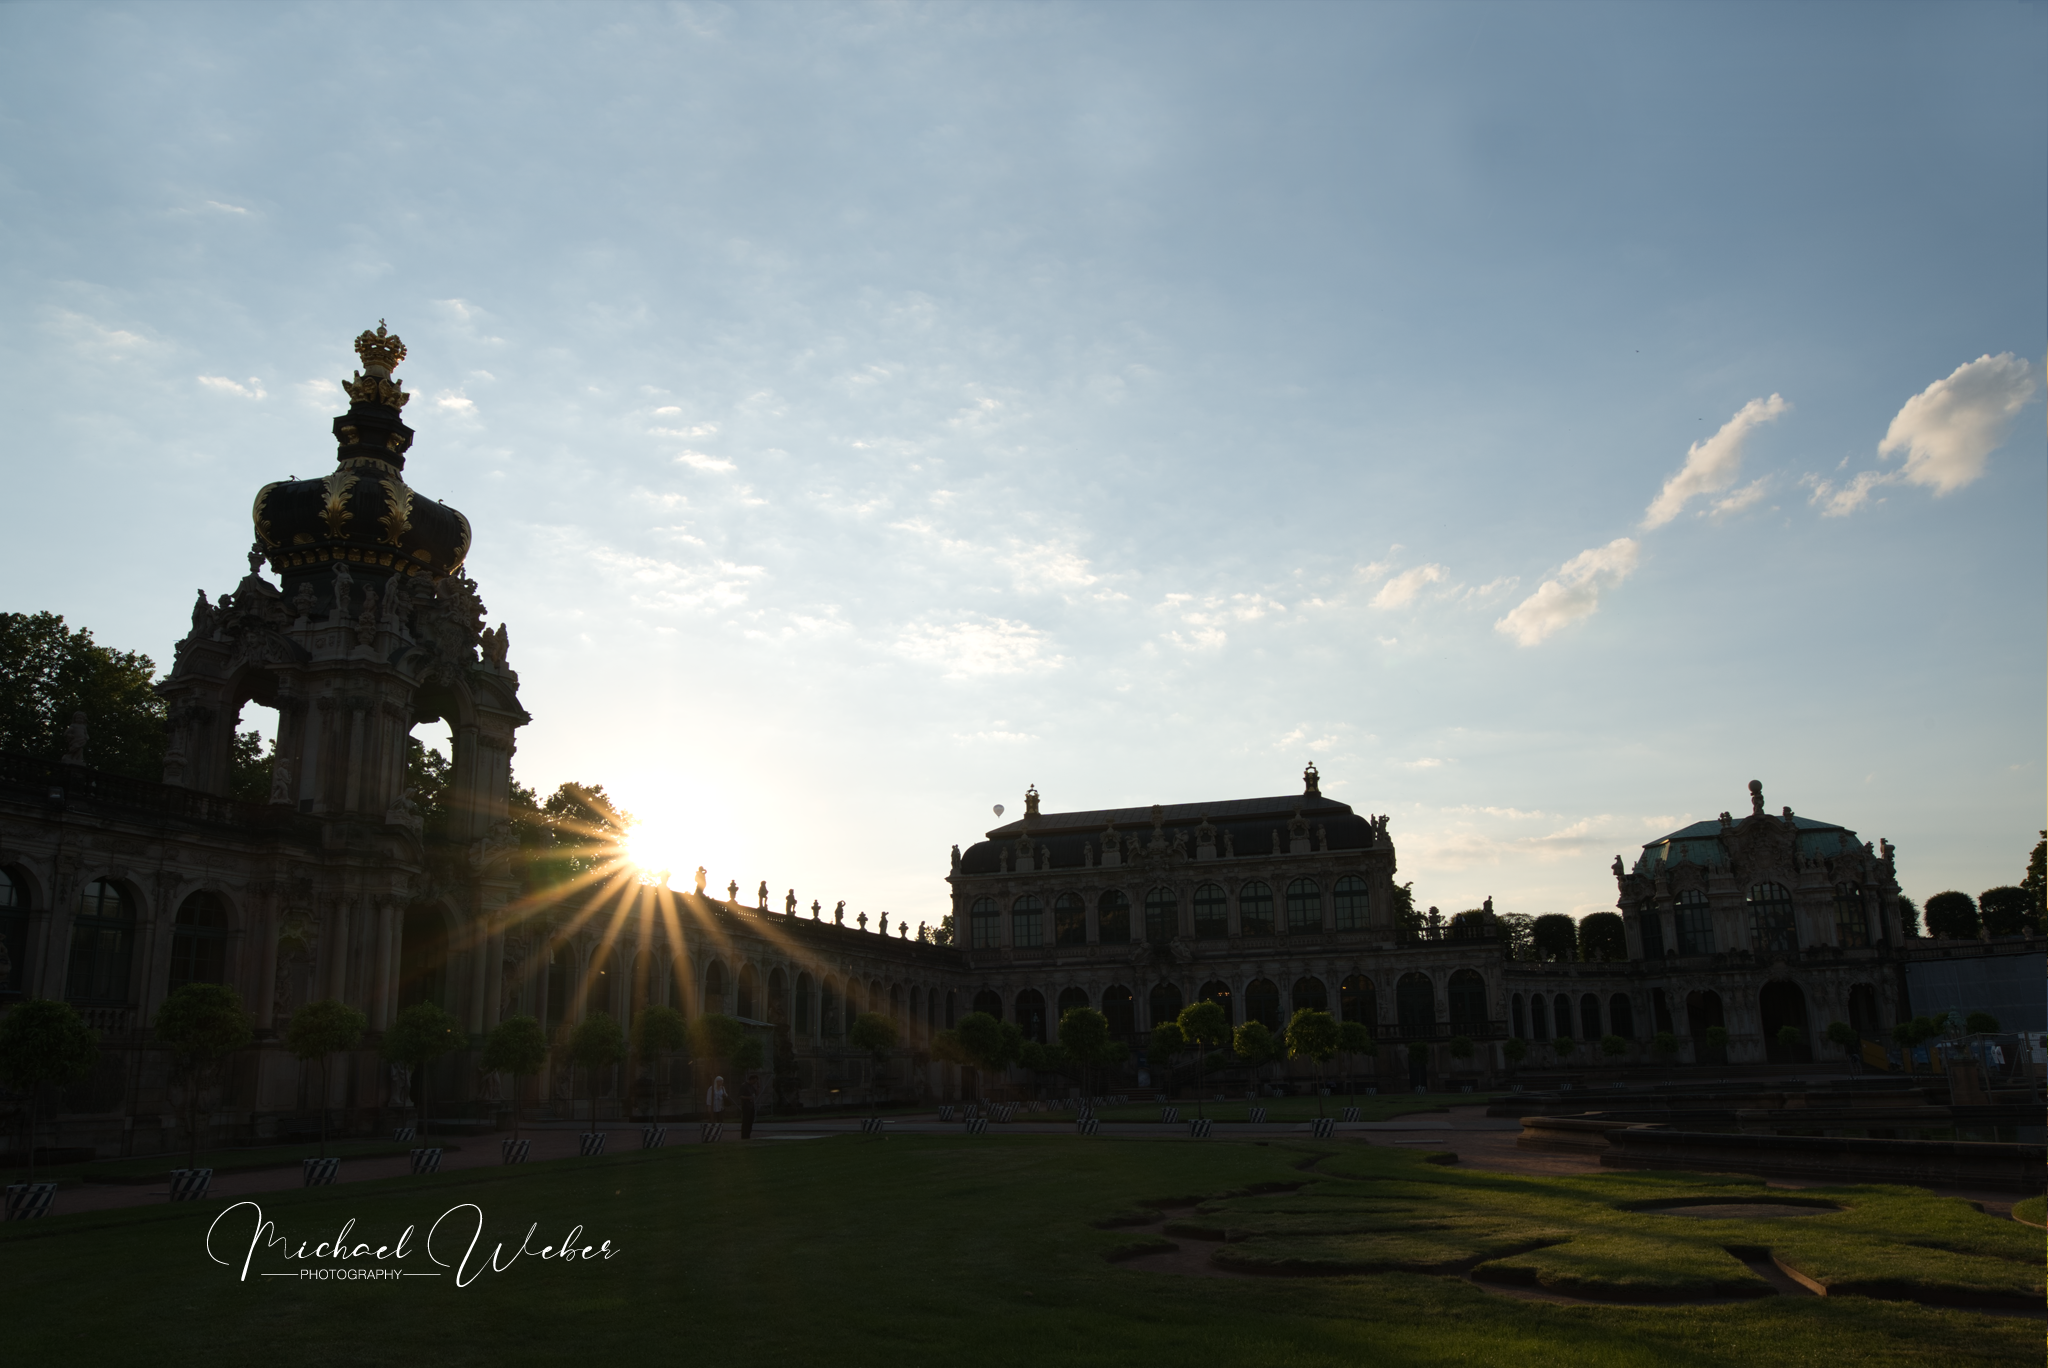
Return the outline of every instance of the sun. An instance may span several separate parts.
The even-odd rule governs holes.
[[[639,869],[645,877],[658,882],[665,882],[667,876],[686,868],[680,833],[663,823],[637,820],[628,828],[623,841],[624,851],[628,861]]]

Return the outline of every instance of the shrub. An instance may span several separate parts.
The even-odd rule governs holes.
[[[305,1004],[292,1013],[287,1026],[285,1039],[287,1047],[302,1063],[317,1061],[321,1064],[320,1149],[323,1156],[327,1113],[329,1059],[333,1053],[353,1050],[359,1043],[368,1023],[365,1015],[336,999],[328,999]]]
[[[1514,1037],[1504,1042],[1502,1049],[1503,1055],[1511,1067],[1518,1066],[1527,1055],[1529,1047],[1526,1041],[1518,1037]]]
[[[1795,1027],[1787,1025],[1780,1028],[1776,1035],[1776,1039],[1781,1046],[1789,1049],[1797,1047],[1803,1044],[1805,1040],[1804,1032]]]
[[[508,1074],[512,1081],[512,1103],[515,1140],[519,1134],[519,1080],[538,1071],[545,1060],[548,1047],[544,1031],[537,1019],[527,1014],[504,1018],[488,1037],[482,1060],[484,1070]]]
[[[1675,1033],[1668,1031],[1658,1031],[1652,1039],[1652,1050],[1659,1056],[1666,1059],[1675,1058],[1679,1048],[1679,1041]]]
[[[2040,925],[2033,895],[2023,887],[2004,886],[1983,891],[1978,900],[1982,923],[1987,933],[1994,936],[2003,936],[2039,933]]]
[[[1600,1043],[1603,1054],[1611,1058],[1618,1058],[1626,1053],[1629,1048],[1629,1042],[1619,1034],[1609,1033],[1602,1037]]]
[[[1860,1035],[1846,1023],[1836,1021],[1829,1024],[1825,1033],[1828,1040],[1853,1056],[1860,1050]]]
[[[1971,1034],[1997,1034],[2000,1030],[2000,1022],[1994,1015],[1980,1011],[1970,1013],[1966,1020],[1966,1031]]]
[[[1576,1049],[1576,1041],[1571,1036],[1558,1036],[1551,1042],[1553,1051],[1559,1059],[1567,1059],[1572,1056]]]
[[[1463,1060],[1470,1060],[1474,1053],[1474,1043],[1468,1036],[1460,1035],[1452,1038],[1449,1043],[1449,1052],[1454,1059]]]
[[[1627,961],[1627,943],[1623,920],[1616,912],[1600,912],[1587,915],[1578,922],[1578,941],[1579,959],[1590,962],[1608,961],[1619,962]]]
[[[1981,925],[1976,903],[1966,893],[1950,890],[1936,894],[1926,900],[1924,912],[1929,935],[1936,938],[1961,939],[1976,939]]]
[[[1536,917],[1531,930],[1531,941],[1535,959],[1539,961],[1570,961],[1575,957],[1577,942],[1577,926],[1568,915],[1552,913]]]

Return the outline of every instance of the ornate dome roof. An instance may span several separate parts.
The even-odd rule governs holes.
[[[375,332],[365,330],[354,343],[364,369],[342,384],[352,402],[348,414],[335,418],[332,429],[338,444],[336,468],[323,478],[272,482],[257,492],[251,513],[256,539],[273,569],[287,582],[308,577],[337,559],[368,572],[449,575],[462,567],[471,543],[471,527],[460,511],[418,495],[404,483],[402,472],[414,432],[399,417],[410,396],[391,375],[407,352],[401,340],[380,322]]]

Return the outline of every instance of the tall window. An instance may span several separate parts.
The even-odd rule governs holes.
[[[1426,1038],[1434,1034],[1436,1023],[1436,1013],[1433,986],[1427,977],[1419,973],[1408,973],[1397,983],[1397,1009],[1399,1026],[1404,1036]]]
[[[1178,907],[1176,894],[1171,888],[1160,886],[1152,889],[1146,894],[1145,911],[1146,940],[1152,944],[1161,944],[1171,940],[1178,933]]]
[[[1036,895],[1023,895],[1013,902],[1011,916],[1012,945],[1021,948],[1037,947],[1043,943],[1044,923],[1044,901]]]
[[[832,978],[823,980],[820,996],[820,1018],[821,1034],[826,1038],[837,1038],[840,1034],[841,1012],[841,1000],[838,986]]]
[[[1016,1022],[1026,1040],[1042,1044],[1046,1043],[1047,1035],[1046,1009],[1043,996],[1036,989],[1025,989],[1016,996]]]
[[[1253,880],[1243,885],[1238,893],[1241,933],[1248,936],[1272,935],[1273,930],[1274,900],[1270,886],[1262,881]]]
[[[1848,948],[1862,948],[1869,944],[1868,923],[1861,891],[1855,884],[1838,884],[1835,891],[1835,924],[1837,945]]]
[[[978,992],[974,999],[973,1012],[987,1015],[999,1021],[1003,1019],[1003,1005],[1000,996],[992,990],[985,989]]]
[[[721,963],[714,961],[706,969],[704,985],[704,1012],[722,1014],[726,1012],[726,971]]]
[[[975,901],[970,909],[969,920],[971,931],[971,949],[990,949],[998,947],[1001,943],[999,907],[992,898],[982,898]]]
[[[1103,892],[1097,900],[1098,941],[1103,944],[1128,944],[1130,939],[1130,904],[1127,894],[1114,889]]]
[[[1320,888],[1315,880],[1304,878],[1291,881],[1286,890],[1287,931],[1293,934],[1307,933],[1320,930],[1322,921]]]
[[[1625,1039],[1631,1040],[1635,1039],[1635,1030],[1633,1022],[1633,1004],[1626,995],[1617,993],[1611,996],[1608,1006],[1608,1019],[1611,1032]]]
[[[1556,1034],[1560,1037],[1570,1037],[1574,1034],[1572,1022],[1572,1007],[1569,997],[1559,993],[1553,1000],[1553,1012]]]
[[[1086,910],[1085,903],[1079,895],[1070,892],[1059,895],[1054,904],[1055,943],[1062,946],[1077,946],[1087,944]]]
[[[1196,888],[1193,897],[1194,934],[1199,938],[1218,939],[1228,937],[1227,899],[1221,885],[1205,882]]]
[[[1588,993],[1581,997],[1581,1024],[1584,1039],[1590,1042],[1599,1040],[1604,1033],[1601,1028],[1601,1004],[1597,995]]]
[[[1339,992],[1341,1017],[1343,1021],[1359,1023],[1371,1028],[1376,1026],[1378,1019],[1375,987],[1371,980],[1362,975],[1352,975],[1342,981]]]
[[[1647,961],[1660,961],[1666,958],[1661,918],[1655,899],[1645,899],[1640,907],[1638,921],[1643,957]]]
[[[1464,1031],[1484,1028],[1488,1020],[1487,992],[1484,979],[1478,972],[1468,969],[1460,969],[1452,974],[1447,989],[1451,1025]]]
[[[15,996],[22,993],[26,980],[28,894],[25,883],[7,870],[0,869],[0,958],[4,958],[4,965],[0,965],[0,999]]]
[[[1715,940],[1711,913],[1705,894],[1698,890],[1686,890],[1679,895],[1675,916],[1680,955],[1684,956],[1705,955],[1715,953]]]
[[[78,915],[73,926],[66,995],[76,1003],[125,1004],[128,999],[134,928],[134,910],[126,891],[111,881],[102,879],[89,883],[81,896]]]
[[[811,1014],[814,985],[808,974],[801,973],[797,976],[793,1027],[795,1035],[799,1038],[807,1037],[810,1033]]]
[[[1148,1017],[1152,1028],[1176,1020],[1184,1005],[1179,987],[1169,982],[1160,982],[1151,989],[1148,996]]]
[[[1247,1022],[1256,1020],[1265,1025],[1270,1032],[1281,1030],[1280,1009],[1280,995],[1277,987],[1270,979],[1258,978],[1247,985],[1245,996],[1245,1014]]]
[[[1303,977],[1294,984],[1291,994],[1291,1008],[1295,1011],[1306,1010],[1327,1011],[1327,989],[1321,978]]]
[[[1212,980],[1202,985],[1198,995],[1198,1000],[1212,1002],[1219,1006],[1222,1011],[1225,1022],[1232,1025],[1236,1023],[1232,992],[1228,984],[1220,980]]]
[[[1750,887],[1749,911],[1752,948],[1760,955],[1795,953],[1798,947],[1793,905],[1789,890],[1776,883],[1761,883]]]
[[[1519,1039],[1525,1038],[1527,1029],[1525,1004],[1522,994],[1512,994],[1510,1001],[1510,1032],[1513,1037]]]
[[[226,983],[227,913],[225,903],[217,893],[197,892],[185,899],[178,912],[175,923],[168,986],[173,989],[191,982],[222,984]]]
[[[1363,930],[1366,926],[1370,903],[1369,888],[1365,880],[1357,876],[1345,876],[1336,882],[1333,892],[1335,929],[1339,931]]]
[[[1127,1040],[1135,1033],[1135,1006],[1132,993],[1129,989],[1120,985],[1113,985],[1104,991],[1101,1009],[1108,1023],[1112,1039]]]

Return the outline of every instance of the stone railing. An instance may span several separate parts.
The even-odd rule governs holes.
[[[176,786],[109,774],[84,766],[59,763],[13,753],[0,753],[0,788],[31,794],[45,803],[67,806],[78,803],[203,823],[262,830],[292,830],[314,821],[284,806],[251,804]]]

